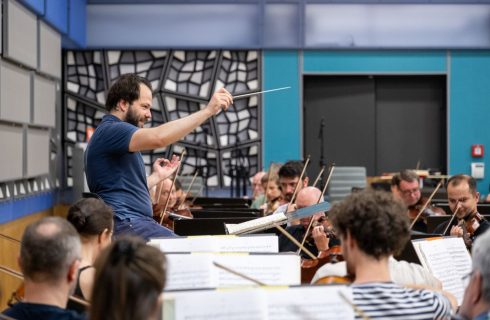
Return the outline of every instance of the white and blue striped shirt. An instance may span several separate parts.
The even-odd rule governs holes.
[[[353,296],[353,302],[360,309],[371,319],[402,319],[406,320],[435,319],[449,319],[451,312],[451,305],[447,298],[440,293],[427,290],[419,290],[402,287],[391,282],[372,282],[374,283],[358,284],[352,284]],[[356,314],[356,319],[361,319],[360,315]]]

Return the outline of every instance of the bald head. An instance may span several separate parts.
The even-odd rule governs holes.
[[[299,209],[313,205],[317,204],[319,199],[321,195],[321,191],[318,188],[309,186],[311,187],[306,187],[300,190],[297,195],[296,202],[296,207]],[[310,222],[310,216],[305,218],[301,218],[300,221],[304,228],[306,228]],[[313,219],[316,220],[325,215],[323,212],[318,212],[313,215]]]
[[[318,203],[318,201],[321,195],[321,191],[318,188],[310,186],[302,189],[298,192],[296,200],[296,204],[298,208],[301,208],[313,205]]]

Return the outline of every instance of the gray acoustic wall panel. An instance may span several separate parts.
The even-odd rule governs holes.
[[[60,34],[43,22],[39,20],[39,71],[47,74],[57,78],[61,78],[61,68],[62,64],[61,55],[61,38]]]
[[[0,150],[3,150],[0,153],[0,182],[22,178],[23,172],[23,127],[11,126],[0,124]]]
[[[0,119],[5,120],[24,123],[30,123],[31,85],[31,75],[29,71],[15,66],[5,61],[0,61]]]
[[[30,177],[47,174],[49,173],[49,157],[50,153],[49,142],[49,130],[29,128],[27,132],[27,177]]]
[[[56,116],[55,112],[56,102],[56,82],[50,80],[37,75],[34,75],[34,93],[33,124],[51,127],[55,127]]]
[[[13,0],[3,1],[7,6],[7,17],[3,17],[6,22],[6,26],[4,44],[4,56],[8,57],[25,65],[33,68],[37,68],[37,20],[36,15],[32,13],[26,8],[24,6]]]

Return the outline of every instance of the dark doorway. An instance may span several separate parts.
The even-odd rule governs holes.
[[[334,162],[339,166],[366,166],[368,176],[378,175],[384,172],[392,172],[407,168],[415,168],[419,162],[421,168],[433,168],[446,173],[446,77],[438,75],[377,76],[326,76],[312,75],[304,77],[304,124],[303,122],[304,155],[311,155],[311,164],[308,171],[310,177],[315,177],[319,170],[322,157],[321,131],[323,119],[323,162],[328,165]]]

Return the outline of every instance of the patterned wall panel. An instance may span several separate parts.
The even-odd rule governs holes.
[[[93,101],[103,105],[105,102],[105,93],[106,87],[105,74],[103,64],[103,54],[99,51],[67,51],[65,55],[66,72],[65,73],[66,91]]]
[[[152,82],[154,93],[151,120],[144,126],[153,127],[169,121],[184,117],[205,107],[212,94],[217,88],[224,87],[234,94],[251,93],[261,90],[260,53],[256,51],[160,51],[128,50],[112,51],[66,51],[65,80],[65,109],[66,128],[65,133],[66,145],[69,150],[74,142],[85,141],[85,128],[90,125],[97,125],[104,112],[103,105],[110,84],[122,74],[131,72],[139,74]],[[183,161],[182,174],[191,175],[198,171],[207,186],[228,187],[234,174],[229,169],[239,163],[245,175],[249,177],[256,173],[260,167],[261,120],[259,96],[237,98],[227,112],[222,112],[204,123],[176,144],[161,149],[143,153],[143,158],[149,174],[152,163],[159,157],[170,157],[172,153],[180,154],[185,147],[187,154]],[[71,171],[68,167],[68,179]],[[66,161],[71,166],[70,159]]]

